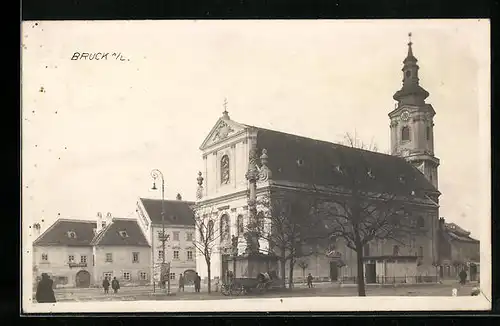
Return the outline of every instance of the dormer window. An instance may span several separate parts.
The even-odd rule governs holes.
[[[405,177],[404,175],[400,175],[399,178],[399,182],[404,184],[406,182]]]
[[[368,172],[367,173],[369,178],[374,179],[375,177],[373,173],[372,174],[372,170],[368,170]]]
[[[297,159],[297,161],[296,161],[298,166],[301,167],[304,165],[304,160],[302,159]]]
[[[68,238],[73,239],[77,238],[76,237],[76,233],[73,231],[68,231],[67,234]]]
[[[123,238],[127,238],[128,236],[127,232],[123,230],[124,231],[119,231],[120,236]]]
[[[343,173],[342,169],[340,165],[336,165],[334,168],[335,172],[342,174]]]

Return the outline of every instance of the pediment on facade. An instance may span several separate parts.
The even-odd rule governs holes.
[[[208,135],[205,139],[200,147],[200,151],[205,149],[221,142],[245,130],[245,126],[238,123],[234,121],[227,119],[220,118],[214,126]]]

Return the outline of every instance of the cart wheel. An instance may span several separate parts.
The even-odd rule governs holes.
[[[237,296],[242,295],[240,294],[244,294],[244,290],[245,291],[243,286],[238,284],[235,284],[234,288],[233,289],[233,293]]]
[[[230,295],[231,293],[230,288],[226,285],[222,285],[221,289],[221,293],[226,296]]]

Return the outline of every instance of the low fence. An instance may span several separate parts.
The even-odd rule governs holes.
[[[377,276],[373,282],[369,282],[365,279],[365,284],[410,284],[433,283],[437,283],[439,279],[437,276],[426,276],[420,275],[422,276],[405,276],[399,277]],[[357,277],[343,277],[339,279],[340,282],[346,284],[357,284]]]

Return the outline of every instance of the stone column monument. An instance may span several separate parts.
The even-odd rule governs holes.
[[[249,184],[248,199],[248,221],[244,237],[246,248],[243,253],[238,252],[237,247],[233,248],[233,254],[230,258],[233,266],[233,275],[237,278],[256,278],[259,273],[264,273],[273,270],[277,270],[277,257],[272,254],[259,252],[259,231],[258,227],[259,223],[257,216],[257,184],[258,180],[267,181],[271,174],[267,164],[267,152],[264,148],[260,157],[262,166],[259,168],[257,162],[258,158],[256,137],[254,136],[249,139],[250,150],[249,155],[249,164],[246,176]],[[235,240],[232,247],[237,246],[237,241]]]

